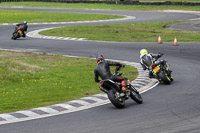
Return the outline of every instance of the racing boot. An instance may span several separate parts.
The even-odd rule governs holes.
[[[122,91],[126,93],[130,92],[129,88],[128,90],[127,87],[123,86],[122,89]]]
[[[172,76],[169,77],[172,83],[173,80],[173,77]]]
[[[155,76],[152,71],[149,71],[149,78],[155,78]]]
[[[25,35],[24,31],[22,37],[25,38],[26,37],[26,33]]]
[[[173,81],[173,77],[171,75],[172,70],[168,70],[167,73],[167,74],[171,81]]]

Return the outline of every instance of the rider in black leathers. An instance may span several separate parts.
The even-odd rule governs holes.
[[[27,21],[25,21],[22,23],[16,24],[15,30],[17,30],[19,27],[23,29],[22,34],[23,32],[23,37],[25,37],[26,36],[25,31],[27,31],[28,28]]]
[[[94,70],[94,72],[95,78],[94,76],[95,82],[99,83],[100,82],[99,77],[100,76],[102,80],[109,79],[110,79],[115,82],[121,82],[122,86],[122,90],[125,92],[129,92],[129,90],[127,90],[127,83],[128,79],[124,77],[115,75],[112,75],[110,71],[110,66],[118,66],[120,68],[126,66],[124,65],[116,62],[106,61],[105,62],[105,58],[101,55],[99,55],[98,57],[97,55],[96,61],[98,65]]]

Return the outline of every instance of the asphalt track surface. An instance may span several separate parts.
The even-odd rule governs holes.
[[[173,46],[173,43],[165,43],[161,44],[151,43],[126,43],[104,42],[82,41],[71,41],[51,40],[31,38],[20,39],[15,41],[10,39],[14,26],[7,25],[9,26],[0,26],[0,48],[5,49],[23,50],[37,52],[42,52],[55,54],[81,56],[86,57],[94,57],[98,54],[103,54],[106,58],[130,61],[139,62],[139,53],[140,49],[145,48],[154,53],[162,52],[165,54],[162,58],[168,61],[172,68],[175,81],[170,85],[165,85],[161,84],[142,95],[144,99],[144,104],[138,105],[130,100],[126,102],[127,104],[126,108],[122,109],[116,109],[110,104],[105,105],[89,109],[71,113],[39,119],[21,122],[3,125],[0,125],[0,133],[89,133],[117,133],[156,133],[160,132],[169,133],[173,133],[177,132],[184,133],[200,133],[200,84],[199,80],[200,74],[200,58],[199,54],[200,48],[200,43],[179,43],[179,46]],[[67,12],[92,13],[129,15],[137,18],[133,20],[126,21],[123,23],[135,22],[158,21],[183,20],[198,18],[198,15],[177,13],[147,12],[137,11],[133,11],[85,10],[57,9],[24,9],[27,10]],[[28,30],[30,31],[42,28],[54,27],[56,25],[30,25]],[[119,23],[117,22],[108,22],[111,23]],[[68,24],[67,26],[72,26]]]

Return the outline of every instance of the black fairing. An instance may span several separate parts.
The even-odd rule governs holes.
[[[152,64],[152,60],[150,56],[146,55],[145,54],[142,58],[143,64],[147,66],[148,67],[150,67]]]

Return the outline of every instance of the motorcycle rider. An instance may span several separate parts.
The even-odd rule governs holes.
[[[15,30],[17,30],[19,27],[23,29],[22,34],[23,32],[23,37],[25,37],[26,36],[25,31],[27,31],[28,28],[27,21],[22,22],[24,23],[20,23],[16,24]]]
[[[119,66],[117,67],[121,68],[125,67],[125,65],[115,62],[108,61],[102,56],[104,55],[99,55],[96,57],[96,61],[98,65],[94,70],[94,76],[95,82],[99,83],[101,80],[99,80],[99,76],[100,76],[102,80],[108,79],[110,79],[115,82],[121,82],[122,87],[122,91],[125,92],[129,92],[131,91],[127,89],[127,87],[128,79],[124,77],[115,75],[112,75],[110,70],[110,66]]]
[[[164,53],[160,53],[156,54],[150,53],[148,55],[148,51],[146,49],[142,49],[141,51],[140,49],[140,63],[143,68],[143,70],[144,70],[148,69],[149,71],[149,78],[155,78],[155,75],[153,74],[152,65],[157,63],[158,61],[157,62],[158,58],[159,58],[164,55],[162,54]],[[148,66],[143,63],[143,58],[149,58],[151,60],[152,64],[151,66]],[[168,74],[170,77],[172,81],[173,79],[171,76],[171,72],[173,71],[169,70],[168,69]],[[164,60],[160,60],[160,61],[164,66],[166,65],[166,61]]]

